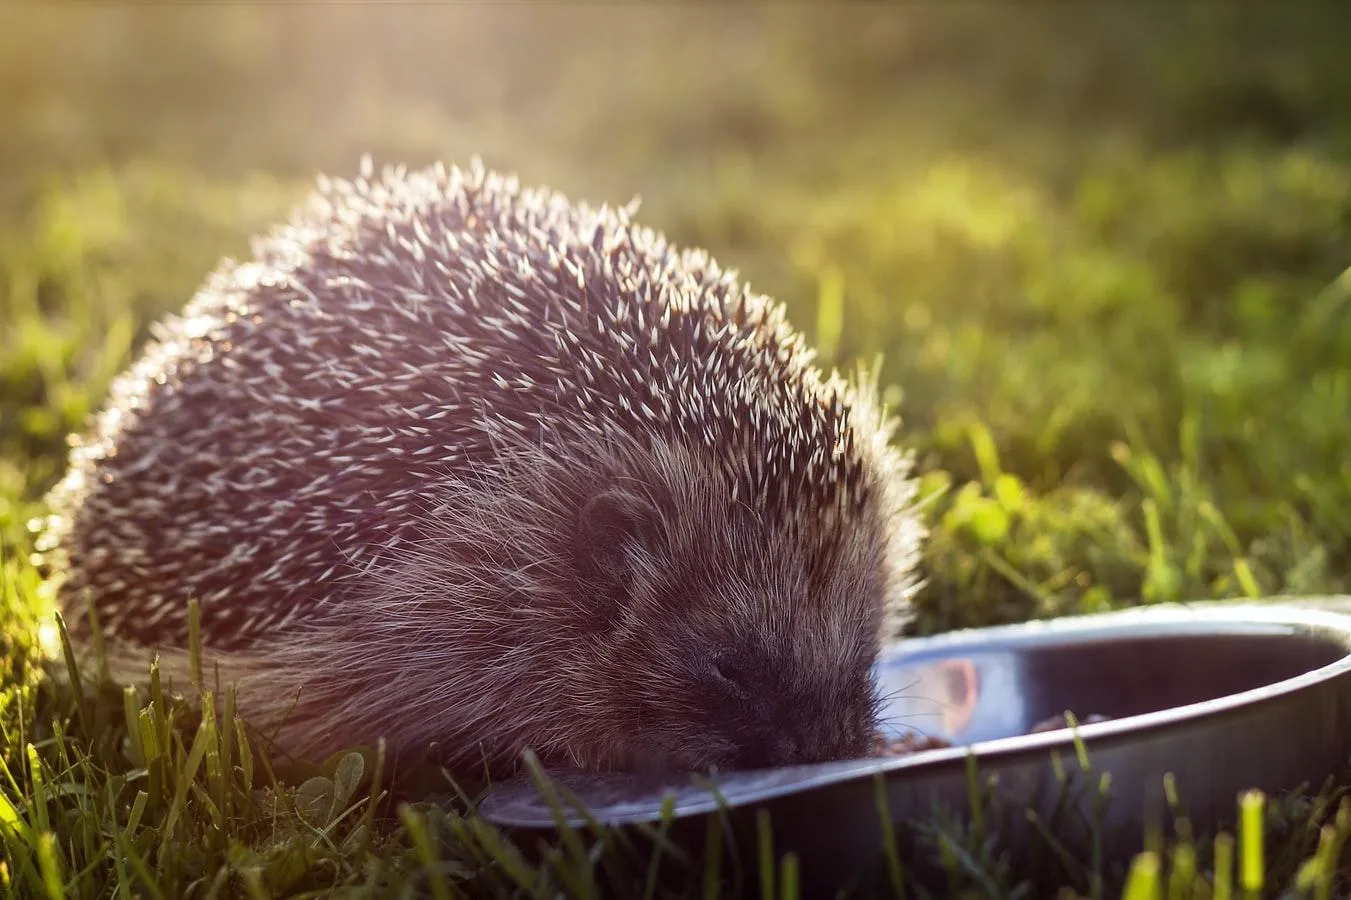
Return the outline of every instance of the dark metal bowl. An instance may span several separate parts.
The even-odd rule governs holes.
[[[668,796],[677,821],[701,820],[720,808],[742,824],[760,808],[770,812],[776,850],[797,851],[805,875],[830,881],[875,871],[881,862],[883,820],[878,812],[878,791],[884,792],[887,814],[903,839],[906,821],[942,806],[961,816],[969,809],[968,756],[972,754],[981,779],[995,775],[1000,793],[1047,816],[1069,793],[1072,816],[1057,821],[1057,838],[1070,847],[1096,836],[1100,850],[1127,854],[1139,849],[1146,824],[1165,822],[1163,778],[1171,772],[1186,815],[1203,830],[1234,819],[1237,795],[1248,787],[1275,793],[1320,785],[1351,761],[1351,616],[1295,605],[1221,604],[1141,608],[1099,615],[972,630],[901,642],[882,653],[875,671],[887,699],[883,722],[893,736],[913,732],[946,739],[956,746],[911,755],[723,774],[714,777],[569,774],[554,777],[604,825],[658,823]],[[554,829],[556,811],[524,777],[496,786],[479,807],[488,819],[511,828]],[[1111,718],[1077,728],[1090,765],[1081,769],[1071,729],[1027,734],[1036,724],[1067,711]],[[1099,777],[1110,772],[1105,810],[1098,795]],[[573,825],[584,822],[580,812],[564,809]]]

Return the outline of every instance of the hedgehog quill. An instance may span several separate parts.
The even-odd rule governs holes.
[[[893,426],[870,379],[824,374],[778,304],[753,292],[701,250],[680,249],[633,220],[634,208],[591,207],[474,165],[374,171],[368,158],[354,180],[325,179],[287,223],[255,241],[252,261],[224,260],[180,314],[160,322],[139,359],[118,380],[89,434],[75,443],[39,544],[77,644],[88,647],[91,603],[119,678],[144,677],[153,653],[174,677],[187,679],[188,598],[198,599],[206,667],[239,684],[240,711],[296,755],[313,758],[384,737],[395,752],[433,752],[450,767],[510,767],[528,747],[548,765],[619,770],[746,768],[866,756],[874,745],[878,704],[870,669],[884,635],[906,614],[921,537],[909,456],[892,446]]]

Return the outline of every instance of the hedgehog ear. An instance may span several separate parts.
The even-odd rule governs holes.
[[[604,594],[604,599],[610,603],[621,603],[627,596],[630,577],[627,555],[633,549],[653,550],[660,539],[660,523],[658,509],[647,499],[622,490],[605,490],[592,497],[583,507],[577,521],[574,550],[577,569],[583,580]]]

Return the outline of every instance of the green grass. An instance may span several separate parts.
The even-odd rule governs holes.
[[[717,870],[673,847],[657,856],[621,835],[579,835],[554,847],[519,846],[480,820],[431,772],[422,788],[397,784],[371,751],[310,769],[275,767],[228,713],[203,719],[195,689],[136,696],[92,679],[63,687],[36,650],[45,609],[27,529],[62,466],[65,434],[79,430],[158,316],[181,305],[220,256],[246,254],[248,236],[285,214],[320,170],[349,174],[364,151],[383,161],[484,160],[597,202],[644,196],[642,218],[684,244],[701,245],[780,300],[832,364],[879,357],[921,463],[932,530],[914,628],[918,633],[1179,599],[1351,591],[1351,128],[1351,68],[1344,63],[1347,15],[1325,5],[1127,9],[1126,4],[1034,11],[979,4],[841,12],[511,7],[293,6],[0,9],[0,646],[8,663],[0,696],[0,885],[17,896],[537,896],[599,892],[625,896],[704,896],[704,882],[738,884],[729,860]],[[922,857],[947,872],[940,892],[1178,897],[1194,876],[1207,896],[1240,896],[1259,839],[1266,892],[1315,896],[1346,890],[1341,849],[1351,824],[1336,786],[1319,796],[1271,798],[1232,840],[1174,828],[1131,867],[1082,858],[1019,866],[1004,852],[993,807],[982,830],[943,819],[911,824]],[[795,869],[766,859],[783,888]]]

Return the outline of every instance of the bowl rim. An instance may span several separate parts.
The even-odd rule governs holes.
[[[676,799],[670,818],[683,819],[859,779],[965,766],[968,760],[996,762],[1029,755],[1073,751],[1076,743],[1110,744],[1122,739],[1247,710],[1317,685],[1351,670],[1351,614],[1295,604],[1292,597],[1267,601],[1209,601],[1147,605],[1105,612],[957,630],[931,636],[904,638],[884,645],[877,664],[903,668],[905,659],[940,656],[960,647],[1015,647],[1034,642],[1045,646],[1090,640],[1111,640],[1130,627],[1170,626],[1168,630],[1147,636],[1268,632],[1273,634],[1322,633],[1344,647],[1340,658],[1303,673],[1246,690],[1155,711],[1042,732],[1003,737],[889,757],[873,757],[779,768],[709,774],[673,773],[670,784],[691,794]],[[672,790],[666,787],[634,800],[587,811],[587,816],[612,826],[657,821],[662,797]],[[511,804],[494,812],[491,791],[485,799],[485,816],[501,824],[519,827],[556,827],[552,811],[536,816],[512,815]]]

